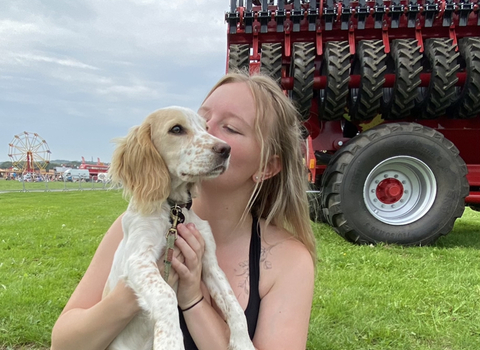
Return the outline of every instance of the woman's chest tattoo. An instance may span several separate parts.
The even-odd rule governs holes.
[[[250,286],[250,265],[249,258],[240,262],[234,270],[236,279],[238,281],[236,285],[245,296],[249,296]],[[269,258],[272,254],[272,249],[277,245],[273,245],[268,247],[263,247],[262,245],[259,263],[259,267],[265,270],[272,269],[272,263]]]

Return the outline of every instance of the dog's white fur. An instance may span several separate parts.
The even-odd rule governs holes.
[[[144,311],[134,318],[109,346],[109,350],[184,349],[175,292],[162,278],[156,263],[165,250],[166,240],[165,236],[170,226],[169,218],[170,208],[167,198],[184,204],[188,199],[188,193],[202,179],[218,176],[225,170],[228,164],[229,146],[219,139],[207,134],[205,121],[196,113],[188,109],[177,107],[171,107],[153,112],[141,125],[133,128],[125,138],[119,139],[109,172],[113,182],[122,184],[125,192],[131,200],[122,220],[124,236],[116,252],[111,271],[104,290],[104,298],[122,278],[135,292],[140,306]],[[202,262],[202,278],[211,296],[225,317],[231,330],[229,349],[254,350],[253,345],[248,335],[246,319],[223,271],[219,268],[215,253],[215,242],[209,225],[190,210],[183,209],[186,223],[193,222],[205,240],[205,251]]]

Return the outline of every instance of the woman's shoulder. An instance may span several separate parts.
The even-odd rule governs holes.
[[[97,250],[104,248],[105,245],[109,248],[113,248],[115,252],[120,242],[123,238],[122,220],[125,214],[126,213],[122,213],[112,224],[105,234]]]
[[[264,290],[262,291],[267,292],[274,285],[293,278],[307,279],[314,278],[314,265],[310,253],[305,245],[297,239],[289,232],[272,224],[266,226],[264,221],[260,227],[263,228],[262,235],[262,248],[260,260]]]
[[[287,256],[291,254],[297,255],[306,256],[310,257],[310,254],[306,246],[296,238],[293,235],[293,234],[285,229],[276,226],[272,224],[265,226],[265,222],[263,219],[261,223],[262,235],[262,249],[266,249],[271,250],[275,249],[279,251],[282,258],[286,254]]]

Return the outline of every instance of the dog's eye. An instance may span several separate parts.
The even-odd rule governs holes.
[[[173,134],[183,134],[185,132],[183,127],[180,125],[176,125],[172,127],[169,132]]]

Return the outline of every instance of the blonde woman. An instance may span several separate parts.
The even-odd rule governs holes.
[[[231,147],[231,157],[229,169],[218,178],[203,182],[193,203],[193,209],[203,219],[209,221],[216,241],[219,265],[225,273],[246,316],[250,335],[257,350],[305,349],[314,287],[315,241],[310,225],[306,194],[307,185],[302,156],[300,130],[295,108],[272,79],[259,75],[227,74],[213,88],[197,112],[206,119],[209,133],[227,142]],[[110,270],[114,254],[123,236],[120,217],[108,231],[98,248],[89,267],[56,323],[52,333],[52,350],[70,349],[104,349],[140,310],[133,291],[120,283],[106,299],[100,299]],[[180,315],[186,349],[227,349],[229,335],[228,327],[201,282],[201,260],[205,243],[193,225],[178,225],[179,237],[176,242],[176,253],[172,263],[173,269],[169,282],[172,286],[178,283],[177,297],[179,308],[184,311]]]

